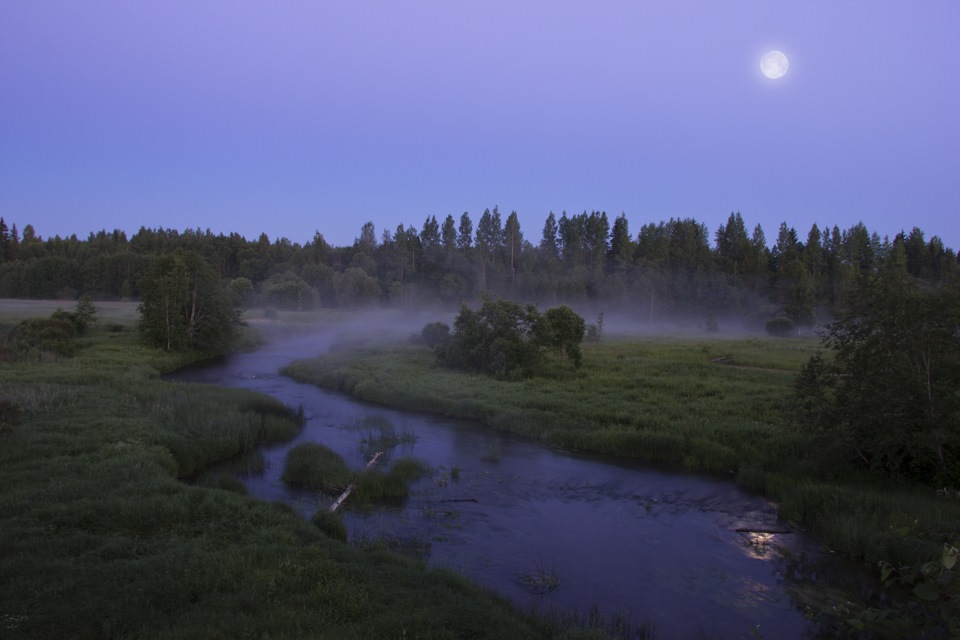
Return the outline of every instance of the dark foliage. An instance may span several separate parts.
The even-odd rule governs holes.
[[[12,360],[27,358],[33,352],[44,352],[63,357],[73,356],[78,346],[76,340],[78,333],[76,327],[71,321],[58,316],[55,311],[53,318],[45,319],[28,319],[18,324],[9,334],[0,352],[5,359]]]
[[[97,318],[97,309],[88,296],[84,295],[78,301],[75,310],[71,312],[58,308],[51,316],[52,319],[64,320],[70,322],[74,327],[78,334],[83,334],[91,327],[96,324]]]
[[[261,297],[262,303],[278,308],[296,310],[312,310],[318,305],[318,296],[317,291],[303,280],[291,272],[287,272],[270,278],[263,284]]]
[[[584,319],[565,306],[552,308],[541,315],[533,305],[523,306],[516,302],[502,299],[494,300],[486,299],[477,311],[464,306],[456,318],[452,336],[435,347],[438,361],[445,366],[490,374],[502,379],[516,379],[537,374],[540,370],[544,351],[552,351],[562,358],[568,358],[578,367],[583,359],[580,347],[584,337],[585,325]]]
[[[428,347],[433,348],[446,344],[450,340],[451,334],[451,330],[448,324],[440,322],[433,322],[424,326],[421,332],[421,338]]]
[[[842,444],[859,464],[891,474],[951,487],[960,485],[960,363],[960,292],[955,288],[932,289],[893,264],[874,277],[843,306],[824,334],[824,345],[834,351],[834,361],[829,365],[817,356],[806,365],[797,380],[793,405],[797,420],[807,428],[830,437],[824,440]]]
[[[794,322],[788,318],[782,317],[777,317],[767,321],[765,325],[765,330],[769,335],[777,337],[788,337],[794,333]]]
[[[226,351],[232,341],[238,321],[237,311],[217,276],[206,262],[196,252],[178,252],[157,258],[139,285],[142,293],[139,309],[141,333],[148,344],[172,351],[191,349],[207,353],[221,353]]]

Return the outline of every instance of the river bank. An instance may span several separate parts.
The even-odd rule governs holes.
[[[330,539],[288,507],[219,489],[191,485],[177,479],[271,439],[288,438],[300,431],[296,417],[280,403],[255,392],[160,380],[158,372],[172,362],[166,354],[140,346],[127,308],[116,318],[105,308],[97,328],[82,338],[76,356],[1,363],[0,398],[7,409],[0,418],[0,605],[4,638],[283,638],[502,637],[532,638],[582,637],[568,627],[519,614],[507,601],[451,572],[426,569],[422,563],[377,549],[363,550]],[[22,317],[0,305],[0,314],[10,325]]]

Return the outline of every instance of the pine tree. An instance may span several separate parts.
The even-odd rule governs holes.
[[[460,218],[458,229],[457,242],[457,248],[462,251],[465,251],[471,248],[473,240],[473,225],[468,213],[464,212]]]
[[[10,250],[9,261],[14,261],[18,259],[18,254],[20,243],[20,239],[16,224],[13,224],[11,228],[10,237]]]
[[[421,230],[420,235],[421,243],[425,250],[429,250],[439,246],[440,242],[440,228],[435,216],[433,215],[427,217]]]
[[[515,278],[517,266],[520,258],[520,252],[523,241],[523,236],[516,211],[512,211],[507,220],[504,231],[506,243],[506,247],[509,258],[509,265],[511,273],[511,279]]]
[[[558,233],[558,227],[554,213],[551,211],[546,219],[543,230],[540,245],[540,249],[546,259],[551,260],[555,260],[559,259]]]
[[[635,247],[630,236],[628,221],[624,213],[622,213],[615,220],[611,236],[610,250],[608,254],[608,263],[611,271],[623,270],[630,264]]]
[[[0,218],[0,263],[11,261],[10,254],[11,256],[11,243],[9,230],[2,216]]]
[[[453,216],[448,214],[443,223],[441,230],[441,237],[443,246],[448,253],[452,253],[456,249],[457,235],[455,224]]]

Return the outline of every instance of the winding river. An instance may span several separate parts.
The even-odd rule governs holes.
[[[401,504],[361,511],[345,510],[350,540],[385,539],[422,555],[432,565],[451,567],[507,597],[524,610],[591,612],[637,625],[651,623],[658,638],[751,638],[782,639],[826,637],[804,613],[806,599],[823,588],[857,587],[864,578],[859,568],[821,550],[814,539],[799,531],[784,533],[746,533],[739,530],[785,530],[770,502],[722,477],[669,467],[569,453],[470,423],[371,406],[279,375],[279,368],[294,360],[315,356],[330,348],[336,335],[332,331],[278,340],[263,349],[175,375],[176,379],[254,389],[306,410],[306,426],[293,441],[261,448],[255,455],[224,467],[243,481],[253,497],[287,503],[307,518],[331,501],[325,496],[289,488],[279,481],[287,451],[301,442],[317,441],[339,452],[354,468],[362,467],[372,449],[367,440],[379,425],[389,423],[401,442],[387,449],[388,457],[412,456],[429,463],[436,471],[411,486],[411,496]]]

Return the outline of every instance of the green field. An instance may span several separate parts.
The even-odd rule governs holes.
[[[817,349],[815,340],[726,340],[653,339],[618,341],[586,346],[584,364],[578,371],[556,361],[548,375],[512,382],[436,367],[431,349],[404,345],[388,350],[339,350],[316,360],[298,362],[283,371],[294,378],[337,389],[369,401],[456,417],[480,420],[495,428],[510,430],[558,446],[621,456],[680,462],[694,467],[735,473],[744,462],[755,464],[782,460],[781,450],[794,444],[793,432],[782,425],[781,407],[794,371]]]
[[[0,635],[6,638],[530,638],[579,637],[554,623],[521,615],[503,600],[448,571],[428,570],[421,562],[394,554],[375,544],[359,550],[335,539],[283,506],[262,502],[231,491],[190,484],[193,472],[266,441],[291,437],[299,429],[296,413],[266,397],[244,391],[160,381],[157,372],[183,365],[190,357],[174,358],[140,345],[134,331],[135,305],[101,303],[98,326],[80,338],[81,347],[74,357],[0,363],[0,480]],[[0,323],[9,328],[26,316],[48,316],[58,303],[0,301]]]

